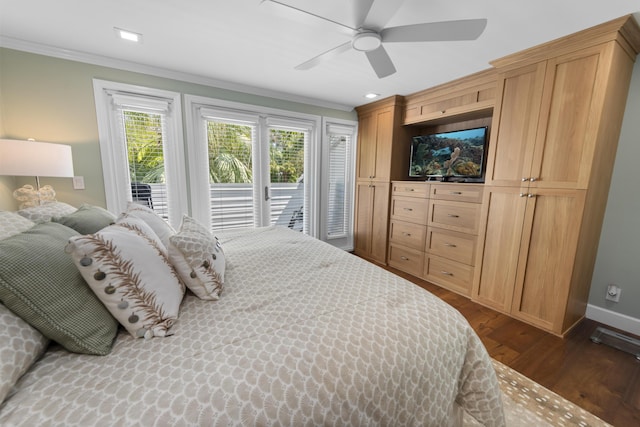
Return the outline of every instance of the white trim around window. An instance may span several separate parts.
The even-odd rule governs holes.
[[[183,214],[188,213],[187,189],[182,128],[182,106],[180,93],[121,83],[94,79],[93,81],[103,173],[107,209],[115,214],[119,214],[126,209],[127,202],[132,200],[131,193],[131,185],[128,166],[126,143],[123,139],[120,122],[117,116],[120,108],[127,107],[151,111],[161,112],[165,118],[165,134],[163,138],[163,149],[165,161],[165,177],[168,195],[169,223],[175,227],[179,226]]]

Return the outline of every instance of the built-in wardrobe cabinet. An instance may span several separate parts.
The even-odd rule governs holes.
[[[498,72],[497,99],[493,117],[480,233],[481,245],[476,264],[482,267],[473,285],[472,299],[556,334],[563,335],[584,316],[619,135],[634,61],[640,48],[640,29],[632,17],[625,17],[493,62]]]
[[[409,160],[405,154],[409,141],[401,124],[404,103],[402,97],[394,96],[356,108],[359,121],[357,156],[356,165],[356,182],[354,236],[354,253],[377,263],[386,264],[389,216],[390,184],[392,179],[397,179],[407,173]]]

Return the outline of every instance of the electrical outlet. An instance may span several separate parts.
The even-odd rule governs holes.
[[[605,298],[607,300],[614,302],[619,302],[621,293],[621,290],[617,285],[613,284],[609,284],[607,288],[607,292]]]
[[[73,179],[73,188],[77,190],[81,190],[85,189],[84,178],[83,176],[74,176]]]

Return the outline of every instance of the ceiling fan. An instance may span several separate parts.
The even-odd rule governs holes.
[[[296,66],[295,69],[302,70],[309,69],[339,54],[352,49],[364,52],[376,75],[380,78],[386,77],[396,72],[395,66],[384,47],[383,43],[404,42],[418,42],[475,40],[481,35],[487,24],[487,19],[476,19],[445,21],[390,27],[383,27],[400,7],[404,1],[366,0],[353,0],[357,25],[353,27],[276,0],[262,0],[262,3],[267,2],[335,24],[351,34],[351,40],[318,55]]]

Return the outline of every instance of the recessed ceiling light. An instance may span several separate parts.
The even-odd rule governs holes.
[[[372,99],[379,97],[381,95],[374,93],[367,93],[365,96],[364,94],[365,98]]]
[[[114,27],[114,31],[115,31],[118,37],[124,40],[130,41],[138,43],[141,43],[142,39],[142,34],[137,33],[127,30],[122,29],[120,28]]]

